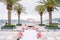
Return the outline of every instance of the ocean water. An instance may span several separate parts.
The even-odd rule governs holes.
[[[33,23],[34,25],[34,22],[32,21],[20,20],[20,23],[23,23],[21,24],[26,23]],[[11,20],[11,24],[17,24],[18,22],[18,20]],[[0,20],[0,25],[4,23],[8,22],[8,20]],[[36,21],[37,24],[40,22]]]

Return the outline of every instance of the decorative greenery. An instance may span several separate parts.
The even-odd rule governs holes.
[[[12,29],[16,28],[15,25],[4,25],[4,26],[0,28],[2,29]]]
[[[51,29],[57,29],[58,27],[58,25],[54,24],[49,24],[51,25],[46,25],[45,29],[46,28]]]
[[[22,26],[22,24],[15,24],[18,26]]]

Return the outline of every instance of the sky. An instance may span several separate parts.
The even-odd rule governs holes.
[[[21,15],[21,19],[22,19],[26,20],[30,18],[35,20],[40,21],[40,17],[38,13],[35,9],[35,6],[38,5],[37,1],[39,0],[23,0],[18,3],[20,3],[24,6],[26,10],[24,10],[28,13],[23,13],[22,11]],[[6,5],[4,3],[0,3],[0,19],[8,19],[7,16],[8,16],[8,12],[6,8]],[[58,11],[56,11],[56,10],[52,12],[52,18],[60,18],[60,10]],[[49,15],[47,11],[46,13],[43,14],[43,20],[45,20],[49,19]],[[15,11],[14,13],[12,9],[12,16],[11,14],[12,19],[17,19],[17,13]],[[60,9],[59,7],[58,9]]]

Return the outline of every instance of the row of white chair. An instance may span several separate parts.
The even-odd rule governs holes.
[[[45,38],[41,38],[38,40],[60,40],[60,37],[46,37]]]

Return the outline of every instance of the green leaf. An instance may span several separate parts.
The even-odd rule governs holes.
[[[56,0],[54,1],[58,4],[60,4],[60,0]]]
[[[60,7],[60,4],[57,4],[56,7]]]

